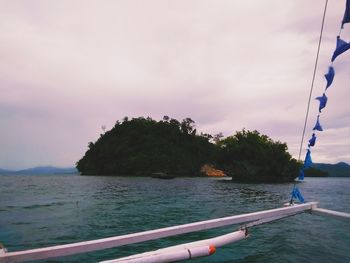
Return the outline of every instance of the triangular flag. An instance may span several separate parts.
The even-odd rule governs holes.
[[[305,200],[300,191],[297,187],[294,187],[292,193],[292,198],[299,200],[300,203],[304,203],[305,201]]]
[[[299,173],[298,179],[300,180],[304,180],[304,171],[302,168]]]
[[[334,68],[331,66],[330,66],[327,74],[324,75],[327,81],[327,84],[326,89],[328,89],[328,88],[332,83],[334,78],[335,72]]]
[[[320,124],[319,120],[319,116],[317,116],[317,121],[313,129],[314,130],[323,131],[323,129],[321,125]]]
[[[347,0],[346,3],[346,8],[343,19],[342,24],[342,29],[345,23],[349,23],[350,21],[350,0]]]
[[[325,94],[324,92],[323,95],[319,97],[316,97],[317,101],[318,99],[320,103],[319,107],[319,111],[320,113],[322,109],[326,107],[327,101],[328,99],[326,95]]]
[[[313,133],[311,138],[310,138],[308,146],[311,147],[313,147],[314,146],[316,141],[316,137],[315,133]]]
[[[311,167],[312,165],[311,152],[308,148],[307,153],[305,157],[304,164],[304,168],[306,169]]]
[[[339,55],[343,53],[349,49],[350,49],[350,43],[345,42],[344,40],[340,39],[340,36],[337,36],[337,42],[336,49],[333,54],[331,61],[333,62]]]

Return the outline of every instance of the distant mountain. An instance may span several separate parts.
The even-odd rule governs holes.
[[[313,166],[318,169],[324,171],[328,173],[329,177],[350,177],[350,165],[344,162],[340,162],[336,164],[313,163]]]
[[[37,167],[20,170],[14,170],[0,169],[0,174],[24,174],[31,175],[38,174],[36,175],[51,174],[77,174],[78,172],[76,168],[72,167],[64,168],[60,168],[49,166],[45,166],[41,167]],[[316,168],[327,173],[329,177],[350,177],[350,165],[344,162],[340,162],[336,164],[314,163],[312,166]]]
[[[34,175],[34,174],[38,175],[49,174],[74,174],[78,173],[77,169],[73,167],[65,168],[60,168],[49,166],[46,166],[42,167],[37,167],[20,170],[14,171],[2,169],[0,169],[0,174],[21,174],[26,175],[24,174],[30,175]]]

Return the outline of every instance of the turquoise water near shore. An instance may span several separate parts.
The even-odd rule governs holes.
[[[244,213],[280,207],[289,200],[292,184],[238,184],[215,178],[177,178],[173,180],[162,180],[151,178],[85,176],[71,175],[21,176],[0,176],[0,241],[11,251],[63,244],[124,234]],[[190,262],[350,262],[350,222],[347,222],[305,213],[251,229],[249,239],[221,248],[211,257],[197,259]],[[227,233],[238,228],[238,225],[204,232],[200,232],[80,255],[47,260],[41,262],[94,262],[115,258],[185,242],[212,237],[216,235]],[[319,201],[321,207],[350,213],[350,178],[306,178],[305,182],[298,185],[307,201]]]

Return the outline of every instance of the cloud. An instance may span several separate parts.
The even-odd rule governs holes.
[[[110,129],[114,126],[115,121],[125,116],[135,117],[147,115],[159,120],[164,114],[179,119],[190,117],[197,122],[197,130],[214,134],[220,132],[229,135],[243,128],[256,129],[278,140],[287,142],[293,154],[297,154],[305,113],[323,9],[323,5],[305,1],[249,0],[238,3],[234,1],[192,0],[169,1],[159,0],[143,1],[139,0],[123,1],[68,1],[50,2],[37,0],[30,3],[16,1],[0,4],[0,115],[1,126],[7,128],[0,138],[0,144],[4,152],[0,157],[0,167],[11,168],[21,168],[39,164],[48,164],[66,166],[74,164],[85,152],[87,143],[98,139],[103,123]],[[335,62],[336,75],[333,86],[329,90],[329,102],[321,117],[326,127],[337,130],[346,129],[349,112],[346,87],[349,79],[348,53]],[[328,7],[323,41],[313,98],[322,94],[325,84],[323,75],[327,70],[343,14],[343,3],[337,2]],[[339,160],[346,157],[346,149],[350,143],[342,132],[338,137],[344,140],[342,151],[338,152]],[[317,102],[312,101],[308,131],[312,128],[313,120],[317,113]],[[350,30],[344,30],[342,36],[350,38]],[[324,144],[331,142],[331,137],[325,137]],[[325,159],[325,152],[319,152],[320,159]]]

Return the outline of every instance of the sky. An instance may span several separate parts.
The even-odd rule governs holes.
[[[234,0],[94,0],[61,0],[3,1],[0,5],[0,167],[7,169],[21,169],[36,166],[52,165],[62,167],[72,167],[84,154],[90,141],[96,141],[102,132],[101,126],[105,125],[107,130],[111,129],[117,120],[142,116],[160,120],[165,115],[181,120],[188,117],[193,119],[199,132],[229,136],[244,128],[258,131],[280,141],[287,143],[290,153],[297,159],[299,150],[325,1]],[[327,92],[328,104],[321,114],[321,123],[324,129],[320,135],[311,156],[314,162],[335,163],[341,161],[350,162],[350,109],[349,105],[350,55],[344,54],[334,62],[336,74],[333,84]],[[322,95],[325,87],[324,75],[328,69],[344,12],[345,0],[329,0],[305,140],[311,136],[318,109],[318,102],[313,98]],[[342,34],[343,39],[350,41],[350,24],[346,24]],[[306,141],[303,146],[302,159],[305,154]]]

